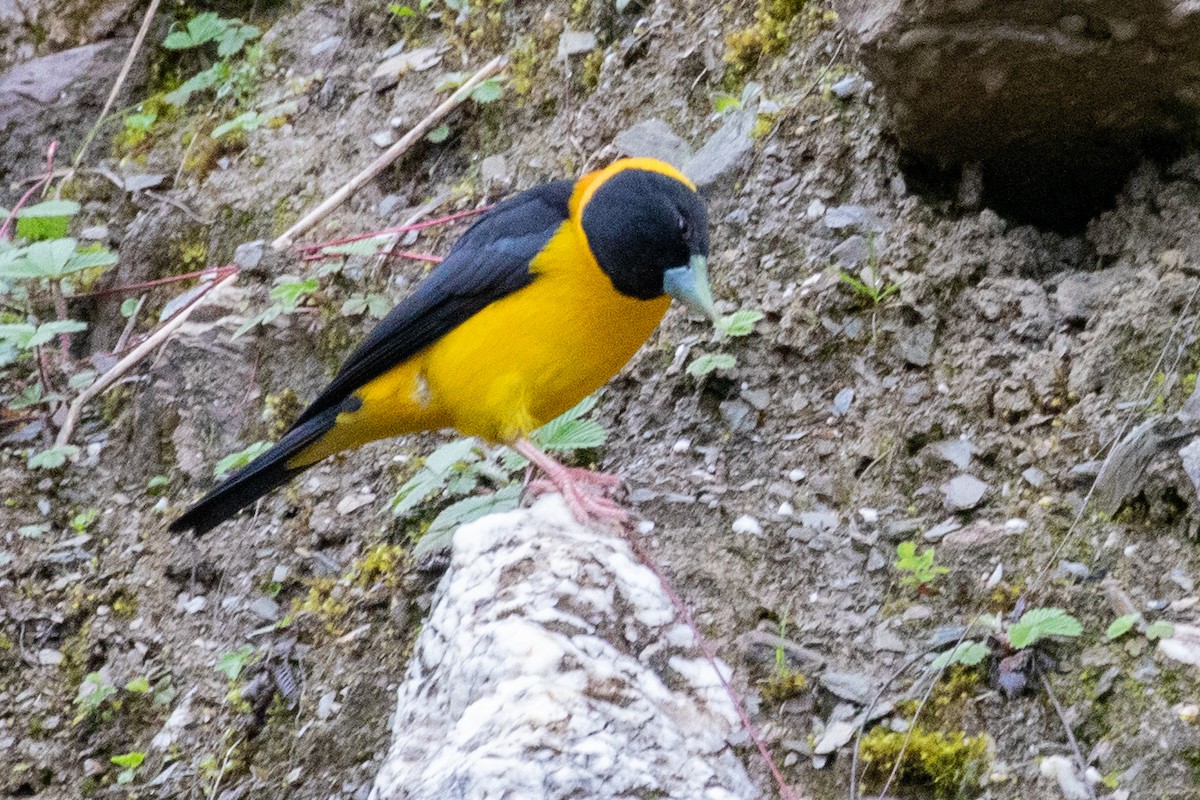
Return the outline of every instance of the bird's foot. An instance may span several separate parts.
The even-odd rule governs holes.
[[[608,493],[620,485],[621,479],[615,475],[562,465],[528,441],[520,440],[515,448],[542,471],[546,477],[531,481],[526,489],[534,495],[559,492],[577,521],[585,525],[591,522],[624,524],[630,517],[629,512],[609,497]]]

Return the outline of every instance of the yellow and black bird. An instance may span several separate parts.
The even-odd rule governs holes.
[[[335,378],[276,445],[212,490],[170,525],[172,531],[206,532],[279,485],[328,456],[384,437],[445,428],[514,447],[538,466],[563,493],[576,518],[624,516],[596,487],[613,486],[614,478],[562,466],[524,437],[598,389],[623,367],[659,324],[672,298],[715,320],[707,273],[709,239],[706,209],[692,182],[670,165],[650,158],[621,159],[576,181],[562,180],[531,189],[499,203],[472,226],[418,288],[387,315],[342,366]]]

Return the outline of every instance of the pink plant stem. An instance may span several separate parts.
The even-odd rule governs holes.
[[[26,191],[11,211],[9,215],[0,226],[0,240],[7,240],[11,238],[10,233],[12,222],[16,217],[17,212],[21,209],[34,193],[47,185],[54,178],[54,160],[58,145],[57,140],[53,140],[47,149],[47,170],[45,175]]]
[[[327,248],[381,236],[401,234],[451,222],[483,213],[491,209],[491,205],[475,209],[471,209],[436,218],[422,222],[382,229],[375,231],[347,236],[318,243],[302,245],[296,249],[303,253],[309,253]]]
[[[116,294],[139,292],[149,288],[173,283],[199,277],[212,276],[213,280],[220,280],[229,275],[241,271],[237,265],[231,264],[220,267],[211,268],[178,275],[120,286],[107,289],[84,293],[73,294],[70,298],[101,297]]]
[[[662,571],[646,552],[639,541],[628,535],[627,540],[640,561],[654,574],[680,616],[693,634],[697,644],[712,667],[738,715],[744,728],[760,753],[777,784],[781,800],[800,800],[794,791],[785,781],[766,745],[754,726],[743,704],[733,688],[720,669],[717,660],[715,649],[704,637],[695,623],[686,605],[673,588]]]

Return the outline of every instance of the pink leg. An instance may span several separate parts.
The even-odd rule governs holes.
[[[620,478],[615,475],[568,467],[561,464],[528,440],[520,439],[512,447],[527,458],[546,475],[546,479],[532,481],[528,487],[531,492],[538,494],[555,491],[560,492],[576,520],[585,525],[592,521],[624,523],[630,518],[628,512],[606,496],[606,492],[619,486]]]

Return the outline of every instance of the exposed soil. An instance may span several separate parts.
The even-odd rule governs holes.
[[[762,309],[755,334],[721,344],[677,308],[625,371],[602,391],[597,414],[610,439],[591,461],[626,478],[629,502],[653,525],[649,546],[735,673],[787,777],[815,799],[848,796],[851,745],[819,757],[810,752],[842,702],[820,670],[842,671],[891,702],[902,701],[921,669],[884,683],[934,639],[986,612],[1009,614],[1017,604],[1064,607],[1084,624],[1081,638],[1046,646],[1043,670],[1064,714],[1061,718],[1038,678],[1013,698],[996,688],[992,661],[942,683],[920,726],[989,737],[982,781],[937,796],[1061,798],[1068,790],[1042,772],[1045,756],[1072,756],[1064,724],[1102,778],[1095,795],[1200,798],[1200,685],[1195,668],[1169,658],[1137,632],[1110,643],[1104,628],[1129,610],[1180,625],[1196,623],[1196,491],[1173,453],[1156,463],[1122,512],[1109,519],[1079,509],[1111,441],[1152,414],[1176,412],[1195,384],[1200,155],[1136,168],[1109,209],[1070,234],[1042,230],[910,192],[881,100],[869,87],[840,100],[828,86],[857,70],[836,27],[802,11],[785,54],[763,57],[750,76],[779,110],[761,118],[751,157],[709,191],[714,292],[723,310]],[[364,798],[388,744],[393,694],[436,578],[404,555],[417,524],[392,517],[388,500],[443,435],[382,442],[325,463],[202,540],[168,536],[164,525],[210,483],[214,462],[271,432],[322,385],[370,323],[338,312],[355,290],[403,297],[425,267],[398,260],[377,271],[362,257],[325,282],[312,307],[232,340],[242,320],[265,307],[273,278],[309,269],[292,258],[269,257],[88,414],[76,437],[85,457],[53,475],[25,468],[25,442],[1,450],[0,605],[0,795],[29,796]],[[647,118],[662,118],[696,150],[723,123],[710,98],[721,89],[725,35],[754,25],[752,7],[658,5],[618,15],[609,4],[496,5],[458,27],[393,21],[377,2],[331,6],[306,2],[262,18],[272,71],[261,78],[262,96],[308,81],[299,110],[285,126],[255,129],[204,172],[185,172],[170,194],[192,211],[119,192],[98,176],[80,180],[85,225],[105,224],[123,260],[106,281],[113,286],[227,262],[238,244],[275,235],[378,154],[372,132],[408,127],[435,105],[444,72],[476,68],[497,52],[530,48],[501,101],[457,113],[445,143],[424,143],[338,211],[313,237],[384,228],[443,194],[442,214],[606,162],[614,135]],[[963,526],[934,544],[947,573],[922,591],[900,585],[894,548],[951,520]],[[408,36],[408,47],[444,42],[444,62],[377,93],[368,81],[385,48]],[[177,129],[118,168],[175,175],[185,153]],[[837,264],[857,250],[895,292],[877,303],[839,278]],[[94,323],[85,350],[109,349],[123,326],[116,299],[78,309]],[[565,25],[596,32],[602,57],[555,60],[558,35]],[[942,484],[964,473],[987,483],[980,502],[949,509]],[[683,369],[694,354],[722,349],[737,356],[737,366],[697,380]],[[75,702],[90,672],[118,690],[92,714]],[[810,680],[789,698],[762,690],[780,670],[777,656]],[[146,752],[133,782],[117,787],[114,754]],[[406,248],[444,253],[457,229],[431,229]],[[233,680],[213,666],[248,644],[249,661]],[[909,773],[892,794],[934,796],[927,779]],[[506,179],[483,185],[480,163],[503,155]],[[774,790],[756,754],[746,747],[746,763],[767,794]],[[159,700],[121,687],[140,677],[167,693]],[[90,507],[101,515],[81,536],[68,522]],[[150,295],[155,310],[182,289],[173,285]],[[778,655],[770,636],[781,632],[795,647]],[[171,478],[162,496],[146,489],[156,475]],[[46,521],[51,529],[31,538],[16,530]]]

